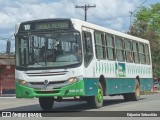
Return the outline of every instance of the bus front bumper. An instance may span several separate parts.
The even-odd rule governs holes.
[[[77,82],[76,82],[72,84],[59,88],[58,88],[51,90],[40,90],[32,88],[16,83],[16,98],[27,98],[42,97],[54,97],[58,96],[65,97],[71,97],[80,96],[84,96],[85,92],[84,87],[84,81],[82,80]]]

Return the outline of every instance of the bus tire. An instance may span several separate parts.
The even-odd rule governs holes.
[[[101,108],[103,105],[103,89],[101,84],[99,81],[98,86],[98,88],[97,95],[93,96],[89,96],[87,100],[87,101],[90,105],[92,108]]]
[[[138,80],[136,78],[135,91],[134,93],[131,93],[131,100],[136,101],[138,101],[140,98],[140,85]]]
[[[48,111],[52,110],[53,105],[54,103],[54,99],[51,97],[39,97],[39,103],[41,107],[44,111]]]
[[[123,94],[124,101],[127,101],[125,102],[130,101],[130,93],[127,93]]]

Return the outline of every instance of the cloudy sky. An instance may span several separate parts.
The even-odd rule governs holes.
[[[3,38],[8,38],[14,34],[15,26],[15,24],[24,21],[37,19],[50,18],[75,18],[79,19],[84,20],[84,10],[80,8],[75,8],[75,5],[86,5],[84,4],[94,5],[95,3],[96,7],[94,8],[89,8],[87,14],[87,21],[103,26],[119,31],[124,32],[128,31],[128,30],[130,23],[130,15],[129,11],[134,11],[145,1],[144,6],[148,6],[148,5],[157,3],[159,0],[0,0],[0,52],[4,52],[6,44],[6,39]],[[14,37],[11,37],[12,43],[12,51],[14,48]]]

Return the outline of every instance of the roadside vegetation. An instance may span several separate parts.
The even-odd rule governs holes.
[[[160,85],[159,87],[154,89],[154,92],[153,90],[149,91],[141,91],[141,93],[139,94],[144,95],[156,94],[160,93]]]
[[[149,95],[154,94],[158,94],[160,92],[154,91],[141,91],[141,95]]]
[[[135,36],[149,40],[151,45],[152,62],[153,68],[153,76],[156,77],[160,78],[160,45],[160,12],[160,3],[159,3],[152,5],[144,7],[143,7],[135,14],[132,25],[127,33],[132,35]]]

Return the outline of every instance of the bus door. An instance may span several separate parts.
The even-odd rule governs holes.
[[[93,54],[93,42],[92,38],[93,40],[93,35],[94,31],[93,30],[88,28],[82,27],[82,35],[83,49],[84,61],[84,65],[88,72],[89,70],[91,72],[92,75],[93,71],[92,73],[90,70],[92,69],[92,71],[94,70],[91,68],[89,67],[91,66],[89,66],[92,60],[94,55]],[[87,74],[85,75],[89,77]]]

